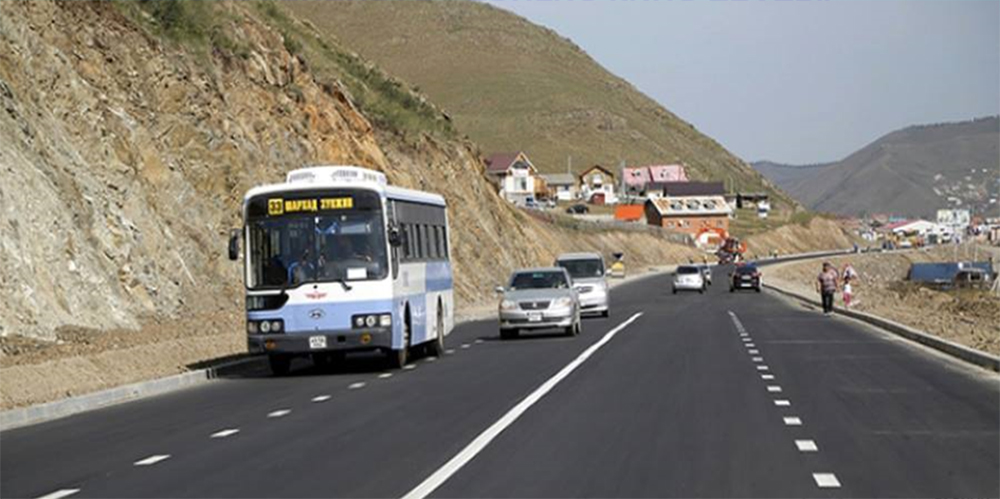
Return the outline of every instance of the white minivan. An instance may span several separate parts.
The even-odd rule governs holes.
[[[578,293],[582,315],[599,315],[603,317],[610,317],[610,299],[608,283],[606,277],[608,272],[603,257],[597,253],[567,253],[559,256],[555,261],[555,265],[566,269],[572,277],[574,286]]]

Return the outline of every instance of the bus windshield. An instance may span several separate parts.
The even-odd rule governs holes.
[[[249,220],[249,274],[248,287],[252,289],[293,287],[306,283],[381,279],[387,276],[387,246],[381,209],[345,210],[329,213],[254,219]]]

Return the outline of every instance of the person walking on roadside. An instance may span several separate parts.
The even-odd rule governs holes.
[[[822,306],[824,315],[829,315],[833,313],[834,297],[838,289],[838,275],[834,266],[828,262],[824,262],[821,273],[817,276],[816,285],[816,289],[821,295]]]

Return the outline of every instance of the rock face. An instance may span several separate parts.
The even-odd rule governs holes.
[[[110,2],[0,2],[0,231],[0,333],[55,339],[60,328],[137,329],[153,320],[162,325],[165,320],[225,314],[229,321],[211,320],[212,327],[239,335],[242,306],[241,267],[225,259],[227,230],[238,226],[242,193],[256,184],[281,181],[288,170],[311,164],[355,164],[386,172],[391,182],[443,193],[450,205],[458,298],[463,305],[481,301],[512,267],[550,261],[559,251],[583,247],[626,251],[637,266],[687,254],[690,250],[639,234],[587,235],[554,228],[520,214],[499,199],[483,175],[479,151],[472,143],[423,137],[415,141],[402,141],[391,130],[375,129],[336,82],[319,84],[302,57],[290,53],[281,33],[244,3],[220,4],[226,15],[225,30],[247,48],[239,58],[214,51],[197,52],[152,35]]]

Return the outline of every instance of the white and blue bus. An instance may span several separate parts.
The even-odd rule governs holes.
[[[415,346],[438,355],[453,325],[453,285],[446,204],[441,195],[389,186],[383,173],[353,166],[323,166],[294,170],[288,174],[285,183],[255,187],[246,194],[243,205],[243,230],[234,232],[229,243],[229,258],[238,259],[241,238],[244,244],[248,352],[267,355],[273,374],[286,375],[294,357],[306,356],[322,366],[352,351],[384,351],[391,366],[402,367]]]

